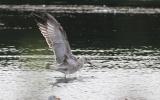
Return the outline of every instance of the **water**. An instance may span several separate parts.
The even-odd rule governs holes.
[[[13,1],[11,0],[5,1],[7,0],[1,0],[0,3],[1,4],[19,5],[25,4],[28,5],[28,4],[33,5],[43,5],[41,4],[46,5],[44,4],[49,5],[100,5],[115,6],[138,6],[145,7],[143,6],[148,7],[155,7],[155,6],[159,7],[160,5],[160,4],[159,0],[117,0],[119,1],[115,0],[80,0],[82,1],[69,0],[65,1],[67,0],[41,0],[37,1],[29,0],[25,0],[21,1],[17,0]]]
[[[160,86],[160,51],[159,44],[160,40],[159,29],[159,14],[130,14],[100,13],[96,14],[92,13],[53,13],[62,24],[67,33],[73,52],[77,57],[84,56],[92,60],[90,61],[97,67],[93,67],[87,64],[81,71],[69,76],[68,83],[65,83],[63,79],[63,74],[50,69],[47,65],[56,66],[55,60],[51,49],[49,49],[42,36],[38,30],[34,22],[32,17],[28,16],[30,12],[4,11],[6,12],[1,11],[0,22],[0,73],[0,100],[47,100],[49,96],[54,95],[64,100],[159,100]]]
[[[64,83],[63,78],[63,74],[54,71],[45,67],[47,63],[52,63],[52,66],[56,66],[53,56],[42,53],[45,51],[49,54],[50,50],[48,51],[44,49],[35,49],[30,51],[36,51],[40,54],[28,54],[14,55],[15,52],[21,51],[13,47],[6,48],[1,48],[1,53],[9,52],[13,54],[7,55],[1,55],[0,58],[1,59],[0,64],[0,87],[1,91],[0,92],[1,96],[0,99],[3,100],[7,99],[10,100],[45,100],[51,95],[55,95],[59,97],[63,100],[82,100],[80,99],[89,100],[124,100],[159,100],[160,86],[159,88],[160,80],[159,81],[160,76],[159,72],[160,64],[159,58],[160,53],[160,49],[144,49],[146,48],[138,49],[114,49],[88,50],[76,49],[72,51],[78,56],[84,55],[91,59],[91,60],[96,67],[94,68],[88,65],[79,72],[69,76],[69,80],[68,83]],[[77,77],[77,79],[74,78]]]
[[[46,11],[54,13],[64,13],[62,14],[67,13],[99,13],[97,14],[101,13],[106,14],[104,13],[118,14],[116,13],[121,14],[156,14],[160,13],[160,9],[156,7],[149,8],[145,7],[132,7],[128,6],[124,7],[122,6],[114,7],[105,5],[101,6],[103,5],[35,5],[37,6],[33,5],[0,5],[0,10],[13,11],[17,11],[21,12],[28,11],[33,11],[44,12]]]

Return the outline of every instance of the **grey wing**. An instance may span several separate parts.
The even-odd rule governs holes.
[[[40,30],[42,34],[46,40],[46,41],[49,46],[49,47],[53,49],[56,56],[56,59],[58,63],[63,63],[66,57],[67,56],[71,56],[72,54],[68,40],[66,34],[66,32],[65,32],[60,24],[53,16],[47,13],[46,13],[42,16],[40,16],[41,20],[36,19],[37,25],[38,25]]]

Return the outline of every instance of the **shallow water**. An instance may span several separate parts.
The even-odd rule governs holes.
[[[68,76],[68,83],[65,83],[63,79],[63,74],[55,71],[46,67],[47,63],[53,64],[51,66],[56,66],[53,55],[46,55],[42,52],[47,51],[49,54],[50,50],[38,49],[33,50],[42,53],[38,54],[31,55],[27,54],[18,55],[12,55],[16,52],[20,51],[12,46],[9,48],[1,48],[0,51],[4,53],[7,52],[14,53],[9,55],[0,55],[0,90],[1,88],[0,95],[0,100],[5,100],[7,97],[7,100],[47,100],[48,96],[54,95],[61,98],[63,100],[82,100],[80,99],[87,100],[160,100],[159,92],[160,94],[160,70],[159,72],[160,64],[159,58],[160,50],[156,49],[147,49],[147,47],[139,49],[119,49],[121,48],[114,49],[88,50],[76,49],[72,51],[78,56],[84,55],[91,60],[96,67],[92,67],[87,65],[78,72],[72,75]]]
[[[104,13],[94,14],[95,13],[89,14],[84,13],[78,14],[72,13],[60,13],[62,14],[53,13],[62,24],[67,32],[73,53],[78,57],[84,56],[91,60],[95,67],[87,65],[78,72],[69,76],[68,77],[68,83],[64,82],[64,75],[51,69],[48,65],[52,67],[56,65],[52,50],[48,48],[42,36],[35,25],[32,18],[29,16],[30,12],[25,12],[5,11],[0,17],[0,68],[0,100],[47,100],[49,96],[55,95],[63,100],[160,100],[160,85],[160,53],[159,44],[160,40],[159,29],[159,14],[147,15],[149,14],[108,14]]]

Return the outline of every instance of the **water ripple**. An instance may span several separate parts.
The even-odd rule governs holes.
[[[0,5],[0,9],[2,10],[19,11],[46,11],[46,10],[50,12],[59,13],[111,13],[118,14],[116,13],[123,14],[128,14],[126,13],[133,14],[158,14],[160,13],[160,9],[158,8],[151,8],[135,7],[112,7],[102,6],[86,5],[35,5],[37,6],[33,5],[11,5],[13,6],[9,5]]]

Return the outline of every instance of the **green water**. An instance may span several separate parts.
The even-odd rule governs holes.
[[[53,14],[62,25],[66,31],[68,36],[68,38],[72,48],[85,48],[87,47],[91,49],[104,48],[120,47],[124,48],[128,48],[146,46],[150,46],[154,48],[159,48],[160,44],[160,21],[159,14],[150,14],[152,15],[144,14],[105,14],[101,13],[97,14],[92,14],[80,13],[82,14],[75,13],[69,14],[59,13],[55,13]],[[29,16],[30,11],[25,13],[15,12],[4,12],[0,17],[0,22],[4,24],[0,26],[0,35],[1,33],[0,40],[0,46],[5,46],[11,45],[22,48],[24,47],[35,48],[40,48],[44,47],[47,48],[47,46],[43,37],[37,27],[35,21],[34,23],[34,18]]]

